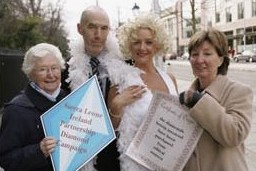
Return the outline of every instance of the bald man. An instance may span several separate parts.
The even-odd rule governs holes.
[[[125,64],[119,59],[118,54],[118,47],[116,43],[111,39],[110,32],[110,23],[109,18],[106,12],[101,8],[97,6],[92,6],[85,9],[82,13],[80,21],[77,25],[77,29],[82,38],[83,39],[76,44],[71,46],[71,57],[68,63],[68,78],[65,80],[69,83],[69,87],[73,90],[78,87],[93,75],[97,75],[104,98],[107,104],[107,99],[109,88],[110,88],[112,75],[114,74],[113,68],[120,67]],[[88,163],[80,170],[86,170],[91,171],[96,169],[99,171],[119,171],[120,167],[118,158],[119,154],[116,147],[116,141],[114,141],[98,154],[95,166],[93,164],[94,160]]]

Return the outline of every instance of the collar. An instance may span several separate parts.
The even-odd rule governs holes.
[[[59,86],[53,93],[54,94],[50,94],[45,91],[38,86],[35,82],[30,82],[30,86],[44,96],[49,100],[53,102],[56,102],[56,99],[60,92],[61,83]]]

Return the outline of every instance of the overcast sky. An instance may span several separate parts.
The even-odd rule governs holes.
[[[78,21],[79,23],[81,13],[85,8],[91,5],[96,5],[96,0],[65,0],[64,9],[64,15],[63,17],[67,30],[72,37],[77,35],[76,30],[76,25]],[[126,0],[98,0],[98,5],[105,9],[106,11],[109,15],[111,21],[111,25],[114,27],[116,26],[118,22],[118,17],[120,21],[124,21],[128,18],[132,16],[132,8],[134,4],[134,2],[130,0],[124,1]],[[136,4],[139,5],[141,10],[146,11],[150,10],[151,4],[151,0],[137,0],[140,2]]]
[[[70,37],[74,38],[78,35],[76,31],[76,25],[77,23],[80,19],[81,12],[87,7],[91,5],[96,5],[96,3],[107,11],[111,20],[111,24],[113,27],[117,26],[118,20],[123,21],[125,21],[133,16],[132,9],[135,3],[140,7],[140,11],[149,11],[151,8],[152,0],[139,0],[135,1],[131,0],[61,0],[64,4],[64,13],[63,17],[67,31],[69,32]],[[165,7],[177,0],[159,0],[159,2],[160,6]]]

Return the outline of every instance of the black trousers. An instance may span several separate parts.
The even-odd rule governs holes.
[[[98,171],[120,171],[120,163],[118,157],[119,159],[119,153],[117,149],[116,139],[113,141],[97,155],[97,159],[95,167]]]

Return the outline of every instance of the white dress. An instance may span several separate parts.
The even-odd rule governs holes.
[[[119,134],[120,134],[118,140],[118,150],[120,153],[120,157],[121,171],[148,171],[148,169],[137,163],[133,160],[126,156],[125,153],[128,147],[136,133],[143,120],[145,116],[151,100],[152,98],[152,93],[150,90],[146,90],[148,91],[143,95],[143,97],[134,103],[128,106],[124,109],[124,113],[122,119],[118,128]],[[165,72],[164,72],[159,69],[157,69],[158,72],[164,81],[166,85],[168,88],[170,94],[175,95],[177,96],[177,92],[174,84],[172,80],[169,75]],[[126,79],[128,85],[121,85],[120,89],[127,87],[136,83],[142,84],[143,85],[144,84],[139,74],[137,77],[133,77],[130,81],[128,76]]]

